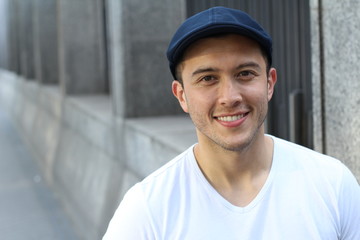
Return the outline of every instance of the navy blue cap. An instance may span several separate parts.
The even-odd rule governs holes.
[[[268,58],[269,66],[272,62],[272,40],[269,34],[252,18],[246,13],[242,11],[234,9],[222,7],[213,7],[197,14],[185,20],[174,35],[169,45],[167,52],[167,57],[169,61],[170,69],[175,80],[176,78],[176,66],[180,60],[184,52],[190,44],[199,39],[213,35],[224,33],[235,33],[249,37],[258,42],[265,52]]]

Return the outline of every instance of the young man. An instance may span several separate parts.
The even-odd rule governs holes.
[[[252,19],[245,13],[237,10],[220,7],[215,7],[200,13],[186,20],[173,37],[168,50],[170,68],[175,80],[172,85],[172,90],[184,111],[189,114],[196,127],[198,143],[193,146],[129,190],[112,219],[104,239],[252,239],[313,239],[360,239],[360,188],[351,172],[339,161],[286,141],[264,134],[264,122],[277,78],[276,70],[271,67],[272,55],[272,44],[270,36]]]

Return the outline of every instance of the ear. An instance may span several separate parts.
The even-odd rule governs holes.
[[[186,98],[183,86],[182,85],[179,81],[174,80],[172,83],[172,91],[174,95],[178,100],[184,112],[188,113],[188,110]]]
[[[277,73],[275,68],[271,68],[269,71],[267,82],[268,90],[268,101],[270,101],[272,97],[274,92],[274,88],[277,81]]]

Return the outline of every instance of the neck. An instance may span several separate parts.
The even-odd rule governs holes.
[[[253,140],[253,142],[248,147],[238,151],[227,150],[217,145],[204,143],[199,140],[199,144],[194,149],[195,156],[200,168],[207,179],[210,183],[217,191],[231,202],[231,195],[242,193],[245,191],[249,198],[244,200],[244,202],[238,202],[234,201],[235,204],[240,205],[244,203],[248,203],[261,188],[265,182],[269,173],[272,164],[273,142],[271,138],[262,134]]]

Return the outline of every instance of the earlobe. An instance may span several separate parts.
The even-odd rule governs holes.
[[[180,82],[175,80],[172,84],[172,91],[174,95],[178,100],[184,112],[188,113],[188,111],[186,99],[185,93],[183,87],[183,86]]]

